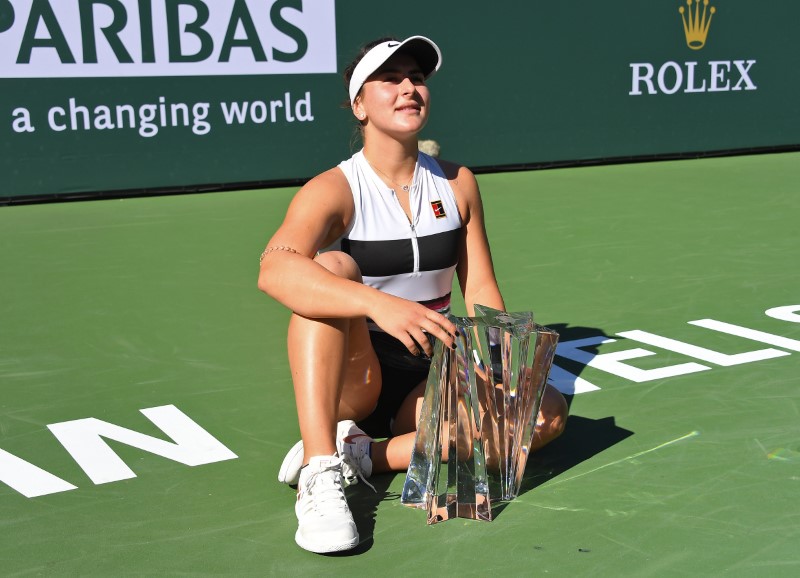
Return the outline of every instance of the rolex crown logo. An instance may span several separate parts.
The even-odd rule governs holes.
[[[693,0],[686,0],[687,10],[682,5],[679,9],[682,18],[687,45],[691,50],[699,50],[705,45],[712,18],[717,9],[713,6],[709,8],[709,0],[703,0],[703,8],[701,14],[700,7],[701,0],[694,0],[694,12],[692,9]]]

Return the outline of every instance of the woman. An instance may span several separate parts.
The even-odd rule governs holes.
[[[474,315],[474,303],[505,309],[494,273],[477,182],[468,168],[434,159],[418,151],[417,136],[428,120],[431,96],[425,81],[441,67],[440,49],[426,37],[414,36],[402,41],[384,38],[368,44],[344,73],[351,109],[361,128],[364,148],[346,161],[309,181],[295,196],[283,222],[262,253],[259,288],[293,311],[288,333],[288,350],[302,440],[287,454],[279,474],[279,481],[298,485],[296,542],[303,548],[320,553],[350,549],[358,545],[358,534],[342,486],[375,473],[407,470],[434,339],[454,348],[455,325],[447,319],[453,276],[456,272],[469,314]],[[537,442],[540,447],[561,433],[567,415],[566,404],[559,392],[548,388],[542,406]]]

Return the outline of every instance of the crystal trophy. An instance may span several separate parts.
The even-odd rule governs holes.
[[[558,333],[534,323],[531,312],[507,313],[476,304],[476,317],[452,317],[459,331],[454,351],[447,348],[440,342],[436,343],[423,401],[414,447],[401,498],[403,505],[428,509],[428,525],[456,517],[491,521],[491,501],[509,501],[518,495],[534,434],[540,405],[558,339]]]

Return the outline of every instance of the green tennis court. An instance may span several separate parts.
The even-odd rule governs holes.
[[[510,310],[534,310],[537,322],[560,331],[562,344],[552,379],[565,391],[574,391],[566,434],[529,461],[522,494],[489,523],[459,519],[427,527],[424,513],[399,504],[404,475],[374,477],[377,494],[362,484],[348,490],[363,544],[347,555],[318,556],[294,545],[293,491],[275,480],[283,454],[299,438],[284,343],[288,313],[256,290],[258,255],[281,218],[295,188],[1,207],[0,222],[0,575],[399,575],[704,576],[796,576],[800,570],[800,388],[800,233],[800,152],[480,175],[498,277]]]

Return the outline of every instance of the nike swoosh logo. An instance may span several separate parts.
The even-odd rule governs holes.
[[[369,436],[365,434],[354,434],[356,435],[345,436],[347,437],[343,438],[343,442],[346,443],[350,444],[354,443],[354,440],[361,437],[369,438]]]

